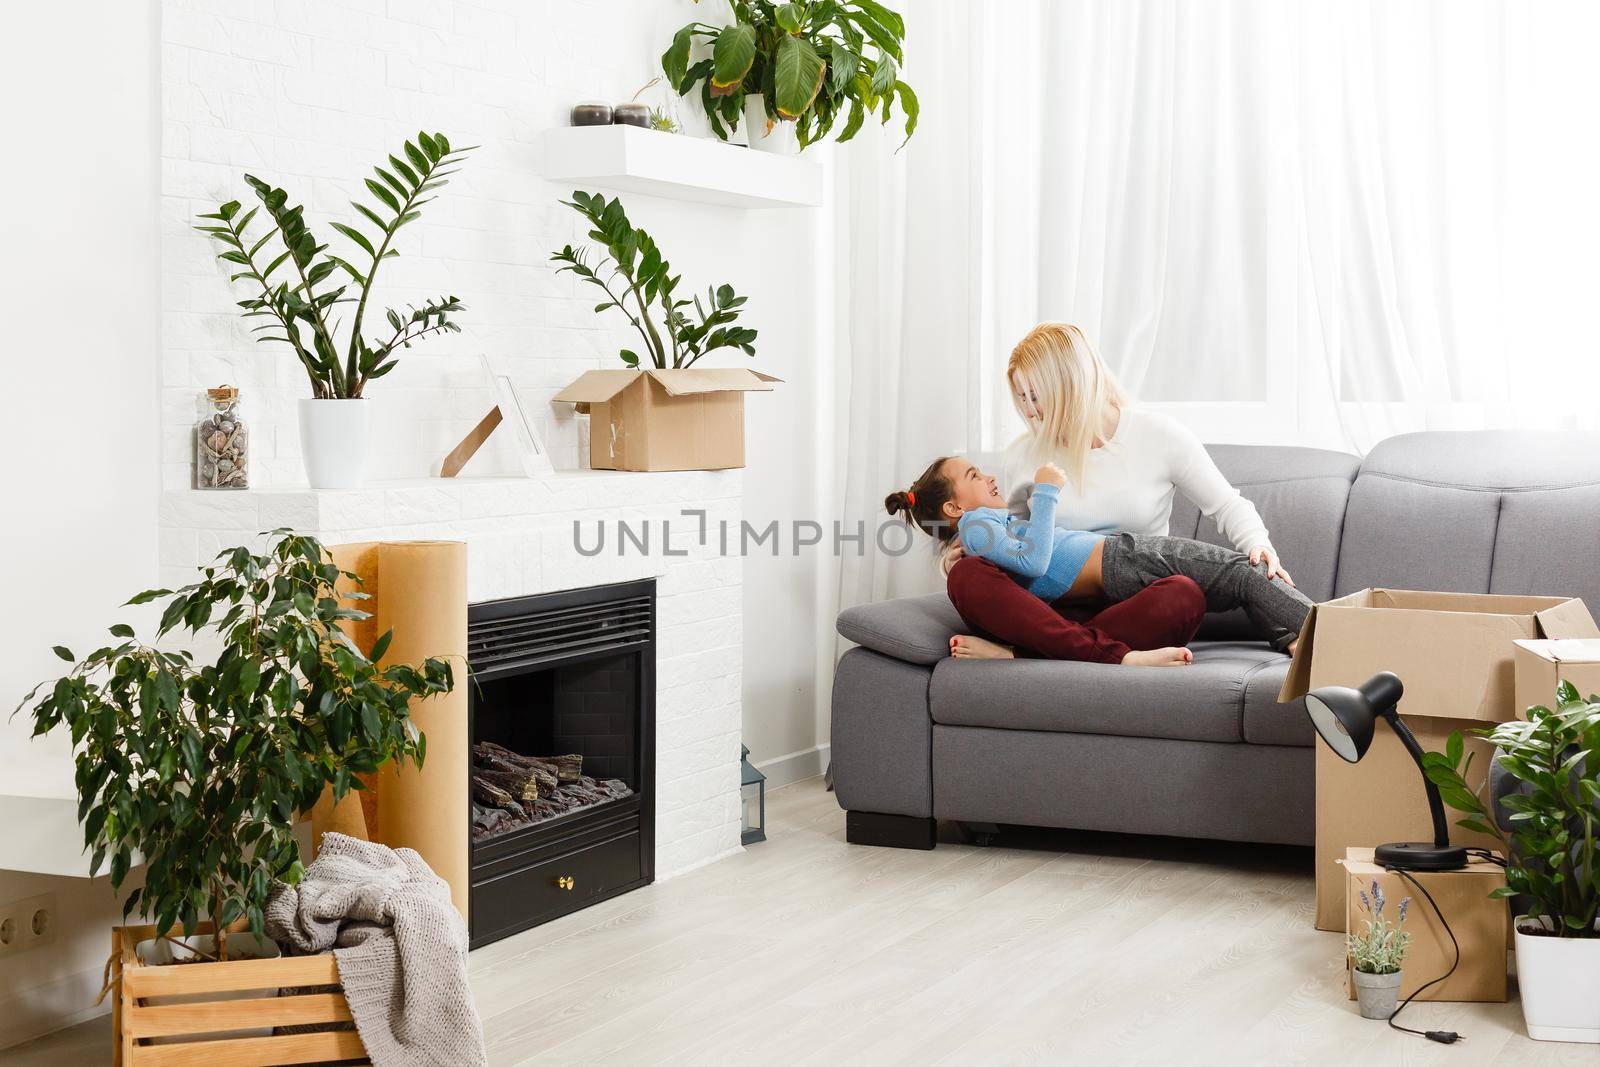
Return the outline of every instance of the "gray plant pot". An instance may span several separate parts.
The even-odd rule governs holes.
[[[1402,982],[1403,972],[1388,974],[1369,974],[1357,970],[1351,972],[1355,987],[1360,1014],[1366,1019],[1387,1019],[1395,1010],[1398,1000],[1398,993]]]

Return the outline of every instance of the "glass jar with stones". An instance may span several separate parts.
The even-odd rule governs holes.
[[[204,415],[197,425],[195,433],[195,486],[201,489],[248,489],[249,431],[240,414],[239,389],[225,385],[207,390]]]

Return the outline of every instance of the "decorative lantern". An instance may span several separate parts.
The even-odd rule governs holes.
[[[741,844],[746,845],[765,840],[765,776],[748,761],[749,749],[741,744],[741,777],[742,825]]]

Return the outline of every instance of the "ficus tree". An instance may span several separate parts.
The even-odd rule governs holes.
[[[905,119],[905,140],[914,134],[921,109],[915,92],[899,76],[906,30],[902,16],[874,0],[801,0],[782,4],[765,0],[729,0],[734,23],[725,26],[696,21],[681,28],[662,57],[662,69],[671,87],[684,96],[700,85],[700,100],[714,132],[724,140],[738,125],[748,94],[761,94],[768,121],[794,121],[800,148],[829,137],[842,114],[845,120],[836,140],[850,141],[870,114],[890,122],[897,103]],[[710,43],[710,56],[691,63],[695,43]]]
[[[442,133],[419,133],[364,181],[374,202],[351,201],[361,225],[329,224],[355,248],[349,255],[330,253],[305,222],[303,206],[291,203],[287,191],[253,175],[244,178],[260,204],[245,210],[237,199],[197,217],[204,221],[195,228],[224,247],[216,258],[237,268],[229,278],[251,294],[237,303],[246,317],[266,320],[254,328],[259,341],[289,345],[310,380],[314,397],[324,399],[360,399],[368,382],[394,370],[399,350],[429,335],[460,330],[450,316],[465,309],[456,296],[444,296],[384,312],[388,332],[369,338],[364,332],[370,298],[382,262],[400,255],[394,244],[400,229],[417,219],[471,148],[453,148]],[[250,232],[251,223],[264,208],[269,227],[259,238]],[[347,338],[339,339],[342,305],[351,305]]]
[[[223,552],[189,586],[140,592],[129,604],[164,603],[155,639],[178,630],[213,630],[222,647],[212,662],[199,662],[192,652],[143,643],[126,623],[110,627],[113,642],[88,654],[63,677],[37,687],[22,704],[31,707],[35,736],[65,726],[74,743],[79,815],[96,874],[108,861],[111,884],[119,892],[137,854],[144,858],[145,882],[124,898],[123,916],[144,911],[162,932],[179,926],[189,935],[203,918],[216,924],[218,957],[227,959],[226,927],[243,916],[259,937],[272,881],[297,882],[303,872],[292,827],[329,786],[339,800],[390,759],[423,763],[427,742],[408,716],[411,701],[451,690],[454,676],[449,662],[431,657],[417,665],[381,663],[393,635],[385,632],[366,654],[340,629],[341,621],[365,618],[367,613],[341,604],[338,580],[360,581],[337,567],[316,539],[279,529],[259,555],[242,546]],[[70,663],[77,657],[59,645],[55,654]]]
[[[1458,825],[1498,838],[1506,853],[1506,885],[1490,895],[1531,897],[1532,908],[1524,917],[1543,922],[1550,933],[1569,938],[1600,938],[1596,923],[1600,915],[1600,697],[1582,698],[1569,680],[1560,683],[1555,707],[1529,707],[1527,717],[1475,732],[1496,746],[1496,760],[1520,786],[1519,790],[1501,798],[1498,805],[1508,813],[1509,830],[1503,828],[1486,796],[1487,780],[1475,790],[1468,782],[1472,759],[1459,732],[1449,736],[1446,753],[1424,753],[1424,774],[1437,786],[1445,803],[1466,815]]]
[[[688,368],[710,351],[734,347],[753,357],[757,330],[735,324],[746,301],[727,284],[708,289],[703,303],[698,296],[688,299],[677,296],[680,276],[673,275],[668,261],[648,233],[630,224],[620,200],[576,190],[565,204],[581,214],[592,227],[587,236],[600,243],[605,253],[591,264],[589,251],[568,245],[550,257],[561,264],[556,273],[570,272],[604,292],[606,299],[594,307],[596,314],[617,308],[627,317],[643,341],[644,357],[629,348],[619,352],[624,363],[634,368],[645,362],[656,368]]]

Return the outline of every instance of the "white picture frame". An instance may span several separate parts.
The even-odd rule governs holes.
[[[481,358],[484,372],[489,381],[495,402],[501,412],[502,422],[515,441],[514,447],[525,473],[529,477],[539,477],[553,473],[553,464],[535,422],[524,406],[514,380],[498,359],[485,354]]]

